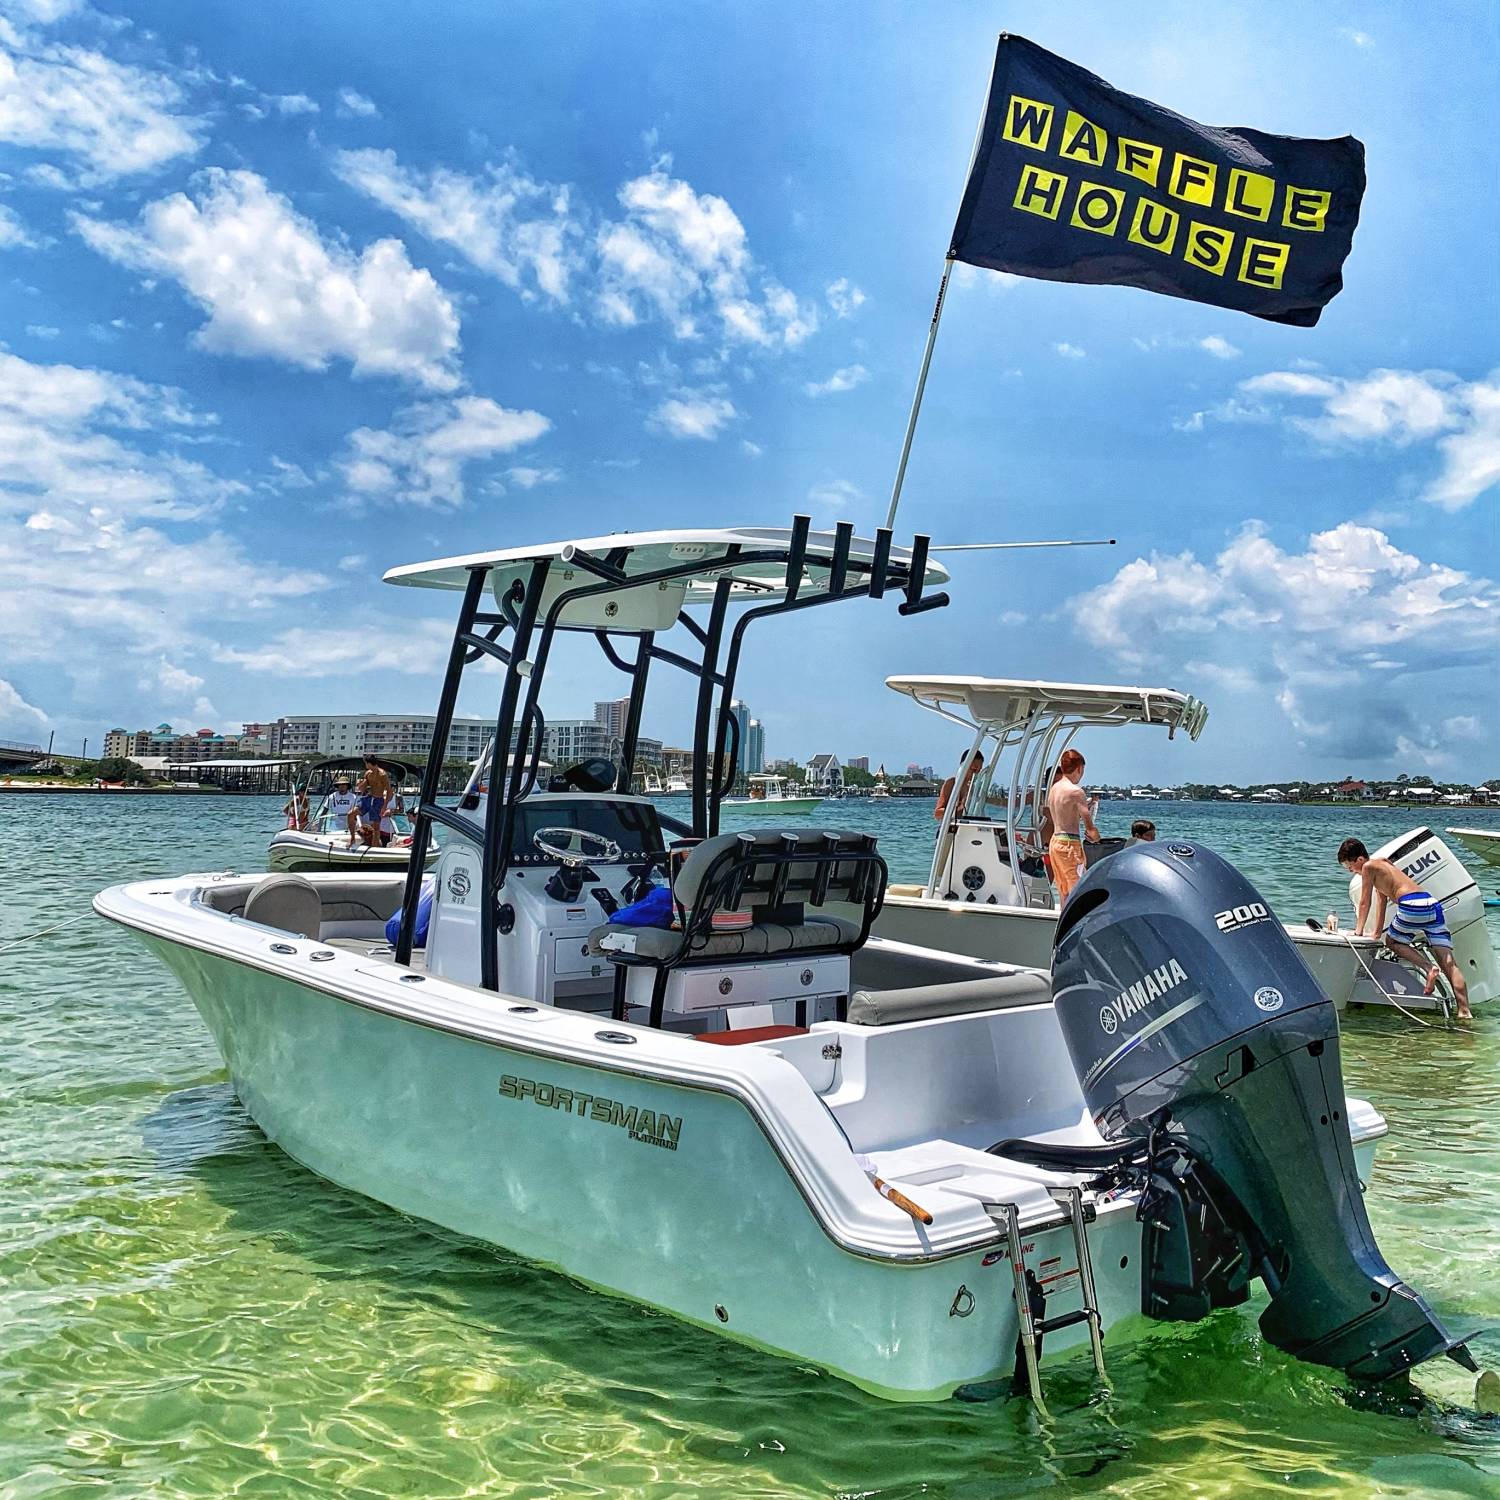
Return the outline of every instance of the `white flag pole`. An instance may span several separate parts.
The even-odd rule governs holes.
[[[908,461],[954,261],[951,255],[946,257],[930,325],[913,401],[907,424],[885,524],[887,528],[892,528],[901,496]],[[992,72],[972,145],[968,167],[965,176],[965,191],[972,172],[988,113],[991,93],[993,89],[995,67],[992,63]]]
[[[914,434],[920,411],[924,392],[954,261],[950,256],[945,261],[927,338],[913,401],[909,415],[885,524],[888,529],[893,527],[900,499]]]

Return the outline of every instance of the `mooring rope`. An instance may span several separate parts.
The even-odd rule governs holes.
[[[78,915],[64,921],[7,942],[0,944],[0,954],[38,938],[87,920],[93,914],[89,912]]]

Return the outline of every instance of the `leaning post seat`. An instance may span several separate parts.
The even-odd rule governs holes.
[[[767,829],[718,835],[694,847],[674,877],[673,896],[678,925],[670,930],[608,923],[590,932],[589,947],[616,964],[614,1014],[623,1020],[628,1004],[649,1004],[651,1025],[660,1025],[664,1010],[688,1011],[793,998],[803,1001],[837,991],[841,1010],[848,991],[848,956],[863,945],[883,902],[888,871],[871,834],[795,829]],[[729,973],[712,982],[704,970],[758,966],[765,982],[756,985]],[[727,913],[749,913],[750,926],[716,932],[713,918]],[[838,905],[857,917],[826,910]],[[778,971],[798,964],[790,978]]]

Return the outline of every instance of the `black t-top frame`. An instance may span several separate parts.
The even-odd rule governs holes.
[[[499,600],[498,613],[480,609],[493,563],[471,566],[441,690],[414,828],[395,955],[397,963],[410,965],[421,884],[434,823],[451,829],[480,847],[482,860],[481,985],[498,991],[497,897],[509,869],[517,805],[536,786],[545,721],[538,700],[556,630],[585,628],[559,624],[566,607],[589,596],[677,581],[736,565],[783,564],[786,583],[765,588],[776,598],[749,606],[729,628],[728,613],[734,591],[752,586],[728,576],[717,579],[702,623],[683,610],[677,618],[700,646],[699,660],[658,645],[653,631],[592,629],[606,659],[632,679],[620,758],[623,777],[633,768],[650,665],[659,660],[698,679],[692,770],[692,832],[703,839],[718,833],[720,803],[733,785],[739,760],[738,725],[729,710],[746,630],[759,619],[857,598],[901,594],[900,614],[911,615],[947,605],[946,593],[924,593],[930,538],[916,535],[907,560],[892,560],[892,530],[879,528],[869,557],[850,557],[854,526],[838,522],[830,552],[808,556],[810,517],[796,516],[785,542],[727,545],[723,555],[627,575],[622,567],[631,549],[625,546],[594,555],[570,548],[564,558],[536,557]],[[484,655],[500,661],[503,673],[483,826],[462,811],[437,805],[439,779],[464,670]],[[542,603],[550,571],[556,561],[592,577]],[[826,587],[805,592],[802,579],[812,570],[826,571]],[[628,635],[636,640],[632,657],[618,650]]]

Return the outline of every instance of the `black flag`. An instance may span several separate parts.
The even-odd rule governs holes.
[[[1239,310],[1276,322],[1310,327],[1342,285],[1341,267],[1350,250],[1365,184],[1364,147],[1356,138],[1316,140],[1202,125],[1126,92],[1022,38],[1002,34],[977,151],[954,231],[950,257],[981,267],[1056,281],[1126,285]]]

